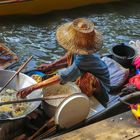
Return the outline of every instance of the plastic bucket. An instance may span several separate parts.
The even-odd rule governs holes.
[[[112,58],[120,64],[125,67],[128,68],[132,66],[132,64],[131,66],[132,62],[136,55],[136,53],[135,49],[131,47],[124,44],[120,44],[120,45],[113,46],[111,51],[112,55]]]

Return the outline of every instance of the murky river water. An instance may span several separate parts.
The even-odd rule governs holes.
[[[48,63],[53,61],[57,59],[64,54],[64,50],[59,47],[55,38],[55,32],[58,26],[68,21],[70,21],[78,17],[85,17],[93,20],[95,24],[97,29],[101,31],[104,37],[104,44],[101,53],[106,52],[115,44],[124,42],[128,43],[131,39],[132,40],[140,39],[140,0],[134,1],[129,1],[106,4],[100,5],[93,5],[74,9],[50,13],[46,15],[26,17],[4,17],[0,19],[0,41],[4,43],[19,56],[19,62],[12,68],[15,69],[29,56],[32,55],[33,59],[26,68],[29,69],[38,65],[45,62]]]

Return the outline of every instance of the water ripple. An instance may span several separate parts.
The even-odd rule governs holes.
[[[128,43],[131,39],[133,40],[140,39],[140,2],[136,0],[133,1],[121,2],[99,5],[93,5],[59,12],[57,11],[46,15],[30,17],[22,17],[24,18],[16,17],[9,17],[1,19],[0,28],[0,41],[4,43],[13,51],[19,56],[20,60],[13,69],[15,69],[26,59],[31,55],[34,57],[27,67],[27,69],[38,65],[42,63],[50,63],[55,60],[61,57],[66,52],[58,44],[55,37],[56,35],[56,29],[62,24],[66,22],[72,21],[74,19],[79,17],[83,17],[91,19],[95,24],[95,28],[102,32],[104,40],[103,49],[99,52],[102,53],[109,51],[111,47],[115,44],[124,42]]]

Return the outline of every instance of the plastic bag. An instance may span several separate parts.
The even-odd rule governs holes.
[[[140,68],[140,56],[138,56],[134,59],[133,64],[136,68],[136,69]]]
[[[129,84],[133,84],[139,91],[140,89],[140,74],[138,74],[129,79]]]

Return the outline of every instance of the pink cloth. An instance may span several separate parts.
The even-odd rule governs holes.
[[[137,56],[134,60],[133,64],[136,66],[136,70],[138,68],[140,68],[140,56]]]

